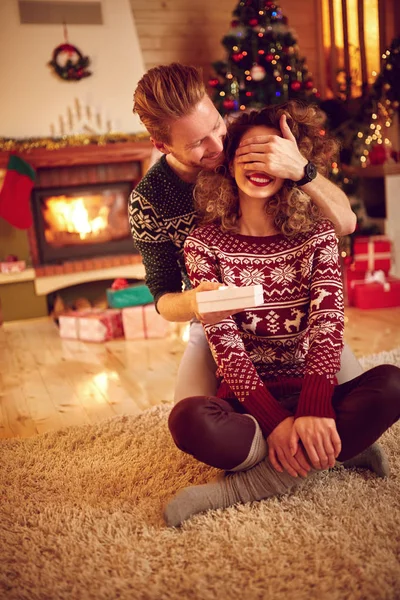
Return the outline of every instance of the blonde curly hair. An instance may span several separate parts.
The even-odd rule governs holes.
[[[240,215],[238,189],[235,180],[230,171],[237,149],[244,133],[253,127],[261,125],[280,130],[280,117],[286,115],[288,124],[296,140],[301,154],[316,165],[319,172],[326,176],[329,167],[338,152],[338,143],[323,130],[325,115],[317,106],[304,104],[297,101],[290,101],[284,104],[267,107],[259,111],[253,111],[239,116],[229,124],[224,146],[225,157],[224,163],[213,171],[203,171],[199,174],[194,191],[195,200],[200,225],[216,223],[225,231],[238,232]],[[309,231],[315,221],[321,218],[321,212],[312,202],[309,196],[290,180],[285,180],[283,186],[273,197],[266,200],[265,207],[267,214],[272,215],[276,228],[284,234],[290,236]]]

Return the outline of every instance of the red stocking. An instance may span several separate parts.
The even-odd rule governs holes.
[[[30,196],[32,188],[34,184],[35,172],[31,165],[19,157],[12,154],[9,159],[3,186],[0,192],[0,216],[16,228],[23,229],[29,228],[32,224],[32,215],[30,205]]]

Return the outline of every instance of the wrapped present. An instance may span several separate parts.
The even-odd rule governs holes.
[[[365,279],[366,273],[361,271],[356,271],[354,268],[354,263],[348,267],[344,267],[343,280],[344,302],[346,306],[354,306],[354,294],[355,286],[360,283],[365,283]]]
[[[70,311],[65,314],[60,314],[58,318],[59,330],[60,337],[67,339],[79,339],[79,318],[91,314],[92,311],[90,310],[82,310]]]
[[[123,337],[124,333],[121,310],[116,309],[107,309],[107,310],[91,313],[79,318],[78,329],[78,333],[79,339],[83,341],[100,342],[104,342],[113,339]]]
[[[0,272],[3,273],[7,274],[18,273],[24,271],[26,268],[26,262],[24,261],[20,261],[16,260],[18,261],[8,261],[0,262]]]
[[[364,236],[356,237],[354,241],[353,252],[353,263],[355,271],[368,272],[372,272],[382,270],[388,275],[391,267],[392,251],[392,247],[391,240],[386,236],[380,234],[375,236]]]
[[[107,300],[109,306],[113,308],[123,308],[133,306],[143,305],[153,303],[154,299],[148,287],[143,284],[136,284],[118,289],[110,288],[106,290]]]
[[[165,337],[170,330],[170,323],[158,314],[153,303],[142,306],[130,307],[122,309],[122,315],[125,337],[128,340],[138,339],[161,338]]]
[[[372,274],[369,274],[363,282],[353,282],[353,305],[361,309],[388,308],[400,306],[400,279],[384,275],[384,271],[379,271]]]
[[[199,312],[200,314],[241,309],[245,309],[262,305],[264,302],[262,284],[240,287],[230,286],[222,286],[216,290],[197,292],[196,296]]]

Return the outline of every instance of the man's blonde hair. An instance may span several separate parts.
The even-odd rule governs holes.
[[[137,114],[151,136],[157,141],[170,143],[170,123],[191,113],[195,106],[202,100],[206,93],[201,70],[191,66],[187,66],[177,63],[173,63],[169,65],[160,65],[149,70],[138,83],[134,95],[134,101],[133,112]]]

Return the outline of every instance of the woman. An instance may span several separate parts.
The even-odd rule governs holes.
[[[264,305],[238,313],[214,325],[203,325],[222,380],[216,397],[193,397],[184,399],[170,412],[169,428],[178,447],[208,465],[234,472],[212,483],[183,490],[166,506],[165,517],[168,524],[177,525],[196,512],[285,493],[313,471],[335,466],[336,459],[346,466],[366,466],[384,477],[388,472],[386,459],[375,441],[400,417],[400,369],[392,365],[381,365],[342,385],[337,385],[335,374],[339,371],[343,339],[343,294],[336,236],[332,224],[321,217],[307,195],[292,182],[271,177],[264,171],[250,170],[240,161],[239,145],[265,135],[270,145],[279,143],[281,125],[286,118],[303,156],[325,175],[338,147],[321,129],[321,114],[316,108],[290,103],[239,116],[229,127],[225,147],[225,164],[215,173],[202,173],[196,186],[196,202],[203,224],[185,241],[185,262],[193,287],[204,281],[236,286],[262,284],[264,292]]]

